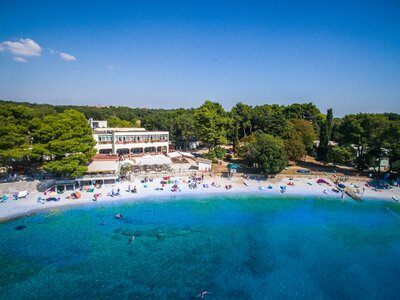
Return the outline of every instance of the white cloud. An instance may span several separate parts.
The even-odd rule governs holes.
[[[36,42],[31,39],[27,38],[28,39],[20,39],[17,41],[5,41],[1,43],[3,50],[5,50],[11,53],[12,55],[17,56],[40,56],[41,54],[42,49]]]
[[[27,62],[27,57],[41,56],[42,49],[36,42],[29,38],[24,39],[19,39],[15,41],[6,41],[0,42],[0,52],[5,51],[11,54],[15,62]],[[70,54],[47,48],[50,53],[60,56],[64,60],[69,62],[72,61],[76,61],[76,57]]]
[[[67,61],[75,61],[76,59],[76,57],[67,53],[61,52],[59,54],[61,58]]]
[[[24,58],[20,57],[14,57],[14,59],[13,57],[14,61],[22,63],[24,63],[28,61]]]

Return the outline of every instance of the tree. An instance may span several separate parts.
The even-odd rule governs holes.
[[[312,103],[310,102],[308,103],[302,103],[304,104],[295,103],[286,107],[284,111],[285,114],[288,119],[303,119],[313,123],[317,123],[320,114],[321,114],[320,110]]]
[[[184,149],[187,150],[189,141],[194,138],[195,138],[196,134],[196,128],[195,121],[193,117],[193,110],[185,110],[181,109],[183,110],[178,110],[174,119],[172,130],[170,133],[175,140],[175,144],[177,145],[181,139],[184,141]]]
[[[293,119],[292,121],[291,119],[291,124],[294,130],[298,135],[302,142],[304,146],[306,151],[310,153],[313,149],[314,142],[316,138],[316,136],[314,128],[311,122],[304,119]]]
[[[252,107],[248,105],[239,102],[232,108],[231,113],[231,115],[233,119],[237,122],[242,131],[242,133],[241,137],[243,137],[247,136],[247,133],[251,134],[252,132]]]
[[[343,118],[341,123],[338,128],[338,140],[339,144],[344,145],[352,146],[353,144],[356,148],[356,160],[355,160],[358,170],[362,171],[365,167],[365,155],[367,144],[367,137],[365,136],[365,132],[361,122],[365,115],[363,114],[356,115],[347,115]]]
[[[130,121],[126,120],[122,120],[119,118],[115,116],[110,116],[107,121],[108,121],[108,127],[121,128],[140,127],[140,121],[138,120],[134,120],[134,119]]]
[[[82,176],[87,170],[86,165],[95,153],[94,147],[95,143],[92,137],[88,122],[83,114],[74,110],[66,110],[65,112],[54,115],[46,116],[43,120],[37,119],[31,121],[35,129],[33,133],[33,151],[37,156],[41,156],[45,155],[51,158],[50,162],[45,163],[44,170],[55,173],[60,176],[73,177]]]
[[[400,169],[398,166],[400,166],[400,146],[399,148],[400,142],[400,119],[392,119],[389,127],[387,131],[387,144],[386,146],[388,150],[388,153],[391,170],[395,171],[399,171]]]
[[[225,144],[227,141],[226,134],[227,130],[226,129],[230,124],[231,120],[229,119],[227,114],[219,103],[208,101],[206,101],[202,106],[195,110],[194,116],[197,130],[199,138],[209,149],[211,149],[218,145]]]
[[[32,109],[21,105],[12,105],[0,104],[0,160],[3,165],[11,165],[28,159],[28,155],[30,154],[30,136],[29,123],[32,118],[36,116],[36,112]]]
[[[333,146],[331,149],[332,161],[335,163],[341,163],[350,164],[354,163],[355,154],[355,150],[350,146]]]
[[[296,130],[292,124],[291,123],[288,129],[283,136],[284,145],[285,151],[287,156],[290,160],[295,161],[299,160],[305,156],[307,152],[306,153],[306,148],[303,142],[302,137],[299,131]]]
[[[235,121],[234,131],[233,146],[233,150],[236,154],[237,150],[238,146],[239,146],[239,142],[238,127],[238,121]]]
[[[284,107],[279,105],[262,105],[254,107],[252,117],[253,115],[253,119],[254,129],[263,131],[266,133],[276,136],[282,136],[287,129],[289,123],[284,113]]]
[[[253,138],[239,149],[239,154],[247,165],[251,166],[255,166],[265,173],[277,173],[281,171],[286,167],[288,160],[286,154],[284,150],[284,145],[282,139],[276,138],[269,134],[264,133],[260,131],[253,134]]]
[[[332,109],[328,109],[327,114],[326,121],[321,124],[320,131],[320,140],[319,145],[317,151],[317,159],[323,163],[327,163],[331,161],[329,143],[331,139],[332,129],[332,124],[333,116]]]
[[[225,156],[227,151],[226,150],[226,149],[219,146],[218,146],[213,149],[210,149],[207,153],[203,155],[205,159],[206,158],[216,162],[216,159],[223,159]]]

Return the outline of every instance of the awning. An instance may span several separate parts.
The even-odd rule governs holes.
[[[136,164],[139,165],[155,165],[172,164],[171,158],[168,157],[164,155],[146,155],[144,156],[135,158]]]
[[[116,172],[118,169],[118,162],[116,161],[93,161],[89,164],[87,173],[106,172]]]
[[[196,157],[192,154],[188,152],[176,151],[174,152],[170,152],[169,151],[168,156],[172,158],[183,157],[188,157],[192,158]]]
[[[235,163],[229,163],[227,166],[228,169],[235,169],[239,168],[239,165]]]

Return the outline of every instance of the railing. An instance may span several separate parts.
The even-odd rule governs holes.
[[[167,142],[169,141],[167,140],[144,140],[140,141],[116,141],[116,144],[131,144],[146,143],[144,144],[150,143]],[[101,143],[100,141],[99,143]]]

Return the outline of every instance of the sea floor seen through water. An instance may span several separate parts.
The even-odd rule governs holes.
[[[365,201],[360,203],[313,197],[268,197],[249,195],[235,196],[189,196],[173,199],[149,199],[145,201],[82,207],[44,213],[0,224],[0,299],[199,299],[199,293],[204,290],[209,292],[204,299],[398,299],[400,294],[400,208],[397,204],[380,201]],[[113,218],[120,212],[122,219]]]

